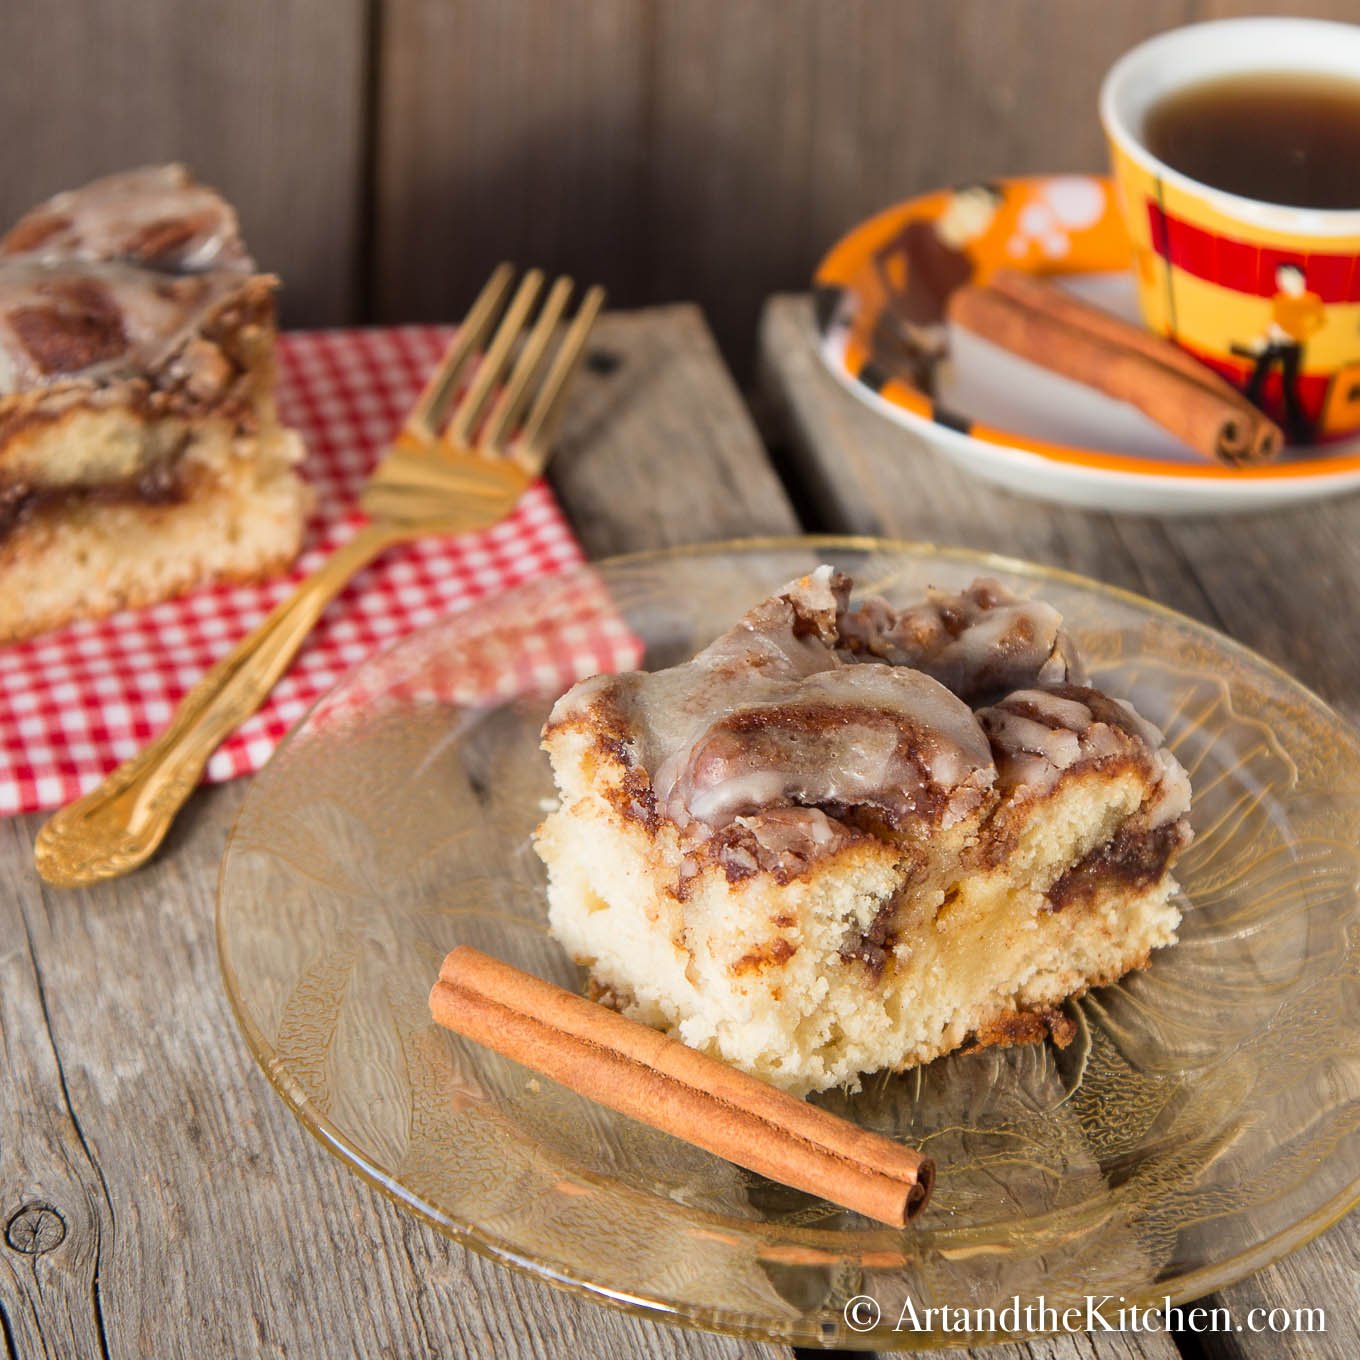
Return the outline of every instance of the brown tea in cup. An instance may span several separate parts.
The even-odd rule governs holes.
[[[1235,74],[1194,83],[1164,96],[1145,116],[1141,134],[1149,151],[1166,165],[1205,185],[1260,202],[1319,209],[1360,209],[1360,80],[1311,72],[1279,71]]]

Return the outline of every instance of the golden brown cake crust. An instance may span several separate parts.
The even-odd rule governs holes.
[[[1076,1025],[1066,1013],[1056,1008],[1047,1007],[1031,1011],[1015,1010],[1002,1013],[979,1025],[971,1038],[963,1044],[961,1052],[974,1053],[990,1047],[1013,1047],[1042,1042],[1050,1037],[1058,1048],[1066,1048],[1076,1036]]]

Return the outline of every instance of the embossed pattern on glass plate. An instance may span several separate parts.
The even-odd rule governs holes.
[[[251,1048],[303,1124],[363,1175],[458,1240],[563,1284],[639,1309],[738,1334],[886,1349],[967,1341],[891,1331],[904,1299],[980,1307],[1043,1294],[1058,1309],[1091,1293],[1180,1302],[1231,1282],[1312,1237],[1360,1199],[1360,739],[1316,698],[1264,661],[1209,630],[1124,593],[1018,562],[920,545],[829,538],[720,545],[618,560],[535,583],[440,623],[361,667],[309,716],[250,789],[223,862],[217,934],[227,988]],[[950,1057],[904,1076],[870,1078],[860,1094],[822,1099],[865,1125],[929,1148],[941,1166],[934,1202],[915,1228],[896,1232],[758,1178],[606,1110],[433,1026],[425,1002],[444,952],[466,941],[571,988],[583,979],[545,932],[543,872],[528,840],[554,790],[536,735],[553,696],[607,653],[616,665],[664,666],[694,653],[759,596],[824,559],[898,603],[987,573],[1060,608],[1101,681],[1163,727],[1193,777],[1195,841],[1178,871],[1188,905],[1180,942],[1144,972],[1074,1003],[1078,1042]],[[883,1306],[884,1326],[864,1335],[846,1330],[840,1309],[853,1294],[872,1293]]]

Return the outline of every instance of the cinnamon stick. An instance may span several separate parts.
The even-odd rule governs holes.
[[[1086,302],[1036,276],[1003,269],[984,285],[970,285],[953,293],[948,310],[951,321],[1021,356],[1134,406],[1203,455],[1236,467],[1271,461],[1283,448],[1282,431],[1230,384],[1175,345]]]
[[[793,1097],[617,1013],[464,945],[447,954],[429,1002],[438,1023],[609,1107],[665,1131],[767,1177],[824,1198],[893,1226],[903,1226],[926,1206],[935,1170],[930,1158]]]
[[[1144,354],[1181,372],[1235,402],[1246,403],[1246,397],[1219,375],[1177,345],[1086,301],[1042,276],[1011,269],[1001,269],[988,280],[990,286],[1021,304],[1046,310],[1056,318]]]

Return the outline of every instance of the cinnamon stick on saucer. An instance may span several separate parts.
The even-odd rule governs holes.
[[[1203,455],[1233,466],[1252,466],[1270,461],[1283,449],[1283,433],[1238,390],[1175,345],[1086,302],[1039,277],[1003,269],[986,284],[965,286],[952,295],[947,310],[951,321],[1031,361],[1133,405]]]
[[[935,1174],[932,1159],[793,1097],[617,1013],[464,945],[447,954],[429,1000],[433,1017],[439,1023],[605,1105],[777,1181],[827,1199],[885,1223],[900,1227],[926,1207]]]

